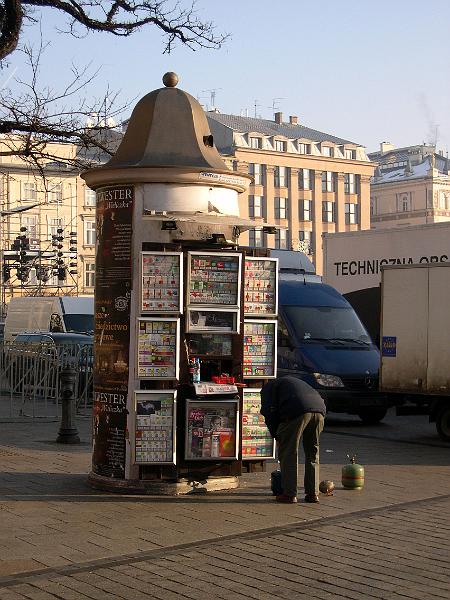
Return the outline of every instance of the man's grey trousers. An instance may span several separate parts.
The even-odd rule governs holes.
[[[297,496],[298,478],[298,448],[301,437],[302,439],[305,456],[305,463],[304,486],[306,495],[319,494],[319,440],[324,424],[324,416],[320,413],[308,412],[290,421],[280,423],[277,430],[278,455],[280,463],[283,494],[290,496]]]

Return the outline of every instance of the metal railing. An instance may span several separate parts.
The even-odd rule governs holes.
[[[60,413],[59,391],[61,370],[67,368],[73,369],[78,375],[76,379],[75,396],[77,400],[77,410],[84,410],[92,407],[93,383],[93,345],[57,344],[50,340],[38,343],[30,342],[13,342],[9,344],[0,344],[0,417],[24,418],[59,417]]]

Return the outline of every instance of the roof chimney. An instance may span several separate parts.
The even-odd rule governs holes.
[[[298,117],[294,115],[291,115],[289,118],[289,123],[293,125],[297,125],[298,123]]]
[[[394,145],[389,142],[381,142],[380,145],[380,151],[381,153],[385,153],[389,151],[394,149]]]
[[[274,115],[274,117],[275,123],[280,124],[284,123],[283,122],[283,113],[281,112],[276,112]]]

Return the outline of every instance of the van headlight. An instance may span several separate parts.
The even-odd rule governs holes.
[[[339,377],[334,375],[318,373],[312,373],[318,384],[325,387],[338,388],[344,387],[343,380]]]

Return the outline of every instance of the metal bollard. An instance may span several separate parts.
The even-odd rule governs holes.
[[[60,382],[62,409],[61,422],[56,442],[66,444],[76,444],[80,443],[80,439],[78,431],[75,424],[76,412],[76,400],[74,397],[74,392],[77,374],[75,370],[68,368],[64,368],[60,374]]]

